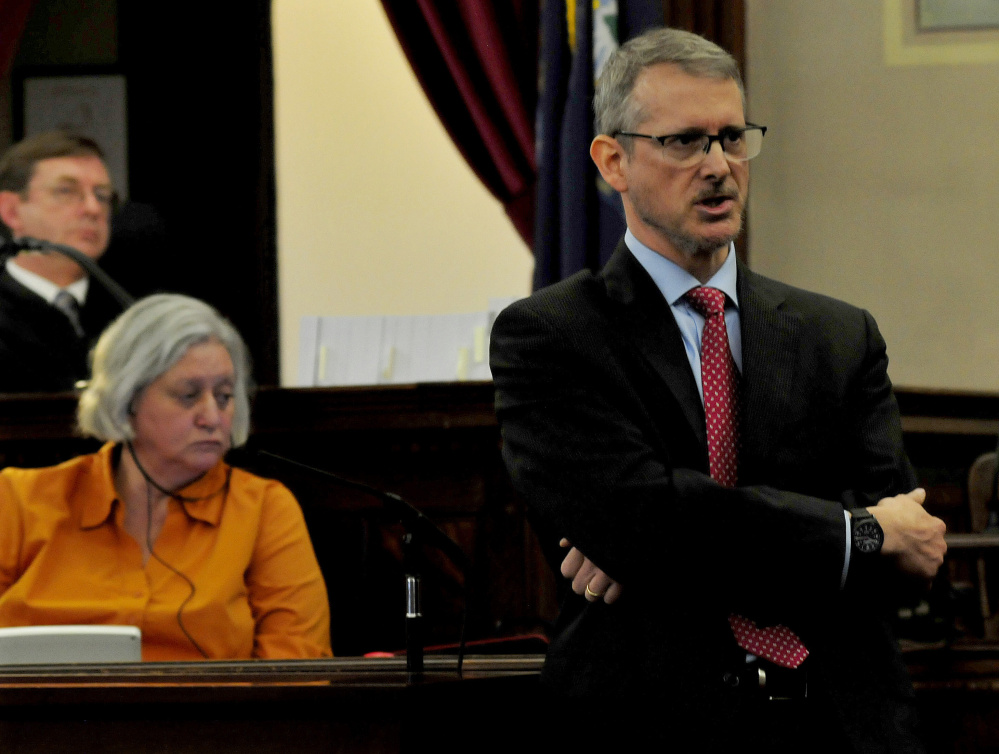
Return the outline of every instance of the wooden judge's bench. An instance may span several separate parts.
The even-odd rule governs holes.
[[[210,663],[35,669],[0,676],[0,751],[147,751],[396,751],[438,739],[429,730],[449,729],[473,751],[489,740],[517,746],[510,726],[489,727],[497,720],[526,719],[536,709],[537,677],[544,634],[557,612],[555,585],[541,551],[552,537],[537,538],[522,502],[510,488],[500,456],[500,440],[489,382],[329,389],[262,389],[255,400],[250,450],[264,450],[398,494],[424,512],[460,546],[472,564],[466,573],[431,547],[425,547],[424,600],[428,644],[451,645],[459,640],[462,604],[467,605],[466,638],[474,642],[463,679],[456,677],[453,656],[429,657],[424,679],[408,678],[401,660],[361,660],[365,651],[402,649],[404,593],[398,518],[372,496],[300,468],[250,452],[237,453],[233,463],[285,482],[299,498],[329,587],[335,660],[311,663]],[[984,579],[992,555],[957,539],[927,605],[917,605],[898,627],[920,701],[922,719],[934,751],[999,751],[999,643],[982,632],[982,614],[990,603]],[[950,532],[972,532],[967,495],[968,468],[978,455],[995,449],[999,423],[999,395],[898,390],[906,448],[929,495],[928,507],[947,521]],[[0,396],[0,465],[42,466],[95,449],[97,445],[73,434],[74,395]],[[464,729],[462,718],[479,722]]]

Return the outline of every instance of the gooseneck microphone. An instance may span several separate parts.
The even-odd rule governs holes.
[[[463,603],[457,666],[457,673],[461,677],[465,644],[465,625],[467,614],[469,560],[462,549],[422,512],[397,494],[380,490],[370,485],[343,477],[331,472],[263,450],[250,450],[256,456],[290,466],[330,481],[339,486],[360,491],[380,501],[402,524],[406,532],[403,538],[403,564],[406,580],[406,635],[407,671],[413,676],[419,676],[423,673],[424,633],[421,599],[421,581],[422,561],[420,550],[424,542],[443,552],[461,571],[466,577],[465,599]]]
[[[134,302],[134,298],[90,258],[74,247],[31,237],[21,237],[14,240],[7,241],[3,246],[16,252],[23,251],[36,251],[44,253],[55,252],[70,258],[78,264],[110,294],[125,310]]]

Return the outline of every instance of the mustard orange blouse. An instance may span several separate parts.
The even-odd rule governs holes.
[[[143,566],[140,545],[123,529],[124,509],[114,490],[112,462],[115,445],[108,443],[98,452],[44,469],[5,469],[0,472],[0,625],[113,624],[140,627],[144,661],[201,659],[201,654],[184,632],[184,628],[211,659],[262,658],[310,658],[331,656],[329,609],[326,590],[298,503],[284,485],[232,468],[222,463],[179,493],[197,502],[169,500],[167,518],[153,548],[158,557],[191,580],[193,587],[154,556]]]

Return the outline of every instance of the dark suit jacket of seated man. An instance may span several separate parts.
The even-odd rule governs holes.
[[[79,337],[66,316],[41,297],[14,279],[5,267],[0,267],[0,365],[0,393],[57,392],[72,390],[77,381],[89,378],[88,354],[94,342],[109,322],[121,312],[121,306],[99,286],[91,286],[79,315],[85,337]]]
[[[586,560],[586,593],[578,578],[562,604],[542,679],[572,710],[557,726],[603,742],[619,730],[621,745],[649,737],[678,751],[730,750],[738,742],[769,751],[920,751],[914,724],[912,688],[887,620],[899,581],[929,579],[943,560],[943,523],[926,513],[902,444],[899,416],[887,374],[886,347],[871,316],[860,309],[762,277],[731,259],[746,199],[748,168],[740,144],[746,124],[738,71],[727,54],[697,36],[657,29],[621,47],[603,69],[596,104],[599,127],[590,152],[605,180],[621,193],[633,245],[678,267],[697,285],[734,272],[741,365],[741,433],[737,487],[723,486],[710,477],[704,406],[674,309],[687,307],[683,300],[670,301],[624,241],[600,274],[581,273],[536,293],[501,312],[491,334],[491,361],[505,460],[514,483],[536,516],[539,535],[549,544],[565,536]],[[807,698],[786,708],[736,680],[747,659],[727,623],[732,612],[793,629],[811,653],[799,671],[807,672]],[[884,546],[872,555],[855,552],[849,510],[868,507],[883,528]],[[808,741],[782,738],[783,714]],[[612,585],[621,595],[612,605],[600,600]],[[641,135],[683,134],[680,140],[646,138]]]
[[[75,262],[57,254],[32,252],[6,258],[0,268],[0,393],[66,391],[89,375],[88,352],[101,331],[121,310],[110,296],[90,283],[82,269]],[[0,229],[7,238],[32,237],[71,246],[97,261],[108,246],[114,191],[98,144],[85,137],[60,131],[31,135],[9,149],[0,160]],[[77,324],[55,305],[56,296],[63,292],[71,295],[79,310]]]

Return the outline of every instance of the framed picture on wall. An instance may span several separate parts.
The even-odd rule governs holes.
[[[999,3],[994,0],[917,0],[917,27],[919,31],[945,31],[990,29],[999,28]]]
[[[999,60],[999,0],[881,0],[883,12],[884,58],[887,65],[934,65],[993,64]]]
[[[126,78],[118,74],[68,75],[47,73],[38,75],[28,74],[20,76],[20,86],[15,88],[20,97],[21,107],[16,109],[15,127],[18,138],[53,129],[68,129],[92,138],[100,145],[117,192],[123,199],[128,197]]]

